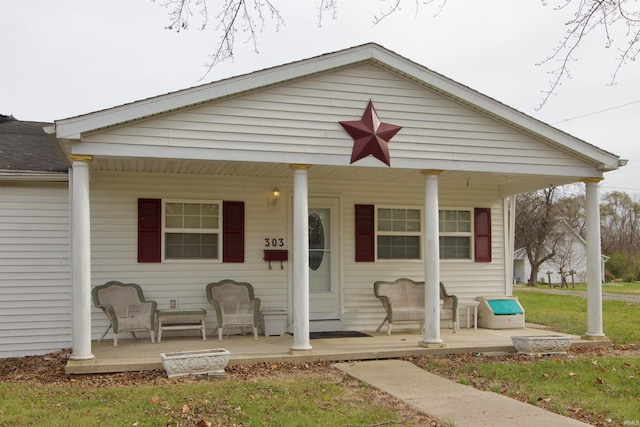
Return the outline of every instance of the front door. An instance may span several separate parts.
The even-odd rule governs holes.
[[[339,199],[326,197],[309,198],[309,257],[310,325],[311,331],[332,330],[342,329],[340,318],[340,258]]]

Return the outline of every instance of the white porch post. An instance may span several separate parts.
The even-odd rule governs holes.
[[[584,338],[589,339],[600,339],[604,337],[603,328],[602,303],[602,276],[600,223],[599,200],[599,178],[584,179],[586,186],[586,239],[587,261],[587,312],[588,318],[587,331]]]
[[[90,248],[91,240],[90,235],[89,164],[92,160],[92,156],[83,156],[71,155],[72,169],[70,185],[71,189],[71,220],[72,308],[72,353],[69,359],[76,360],[87,360],[95,358],[91,351],[91,255]]]
[[[420,345],[425,347],[442,346],[442,340],[440,336],[440,295],[439,284],[440,280],[439,269],[439,224],[438,217],[439,213],[438,194],[438,175],[443,172],[439,170],[425,170],[420,172],[425,176],[424,235],[425,285],[425,335]]]
[[[308,218],[308,170],[312,165],[290,165],[294,172],[294,195],[293,218],[293,327],[294,341],[290,351],[306,351],[311,349],[309,334],[310,330],[309,321],[309,269],[308,265],[309,253]]]

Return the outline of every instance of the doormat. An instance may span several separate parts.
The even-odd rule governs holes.
[[[327,332],[310,332],[310,339],[336,338],[343,338],[364,337],[371,337],[370,335],[356,331],[329,331]]]

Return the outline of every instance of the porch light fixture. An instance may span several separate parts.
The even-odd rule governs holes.
[[[268,205],[271,207],[277,207],[278,204],[281,196],[281,193],[276,184],[269,194],[268,199]]]

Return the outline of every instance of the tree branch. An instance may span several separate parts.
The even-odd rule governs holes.
[[[640,10],[626,10],[625,6],[629,0],[563,0],[563,4],[554,9],[559,10],[564,9],[577,1],[577,7],[573,18],[565,24],[569,27],[567,34],[549,57],[536,65],[541,65],[554,60],[560,60],[560,66],[549,73],[553,76],[548,90],[543,91],[544,96],[536,110],[540,110],[556,92],[564,78],[571,78],[569,64],[574,60],[574,54],[585,38],[595,29],[603,28],[606,49],[614,45],[614,38],[612,28],[622,26],[626,27],[627,48],[620,50],[619,60],[612,76],[611,85],[615,83],[618,73],[622,67],[630,61],[634,61],[640,52]],[[542,0],[542,5],[547,5],[546,1]]]

